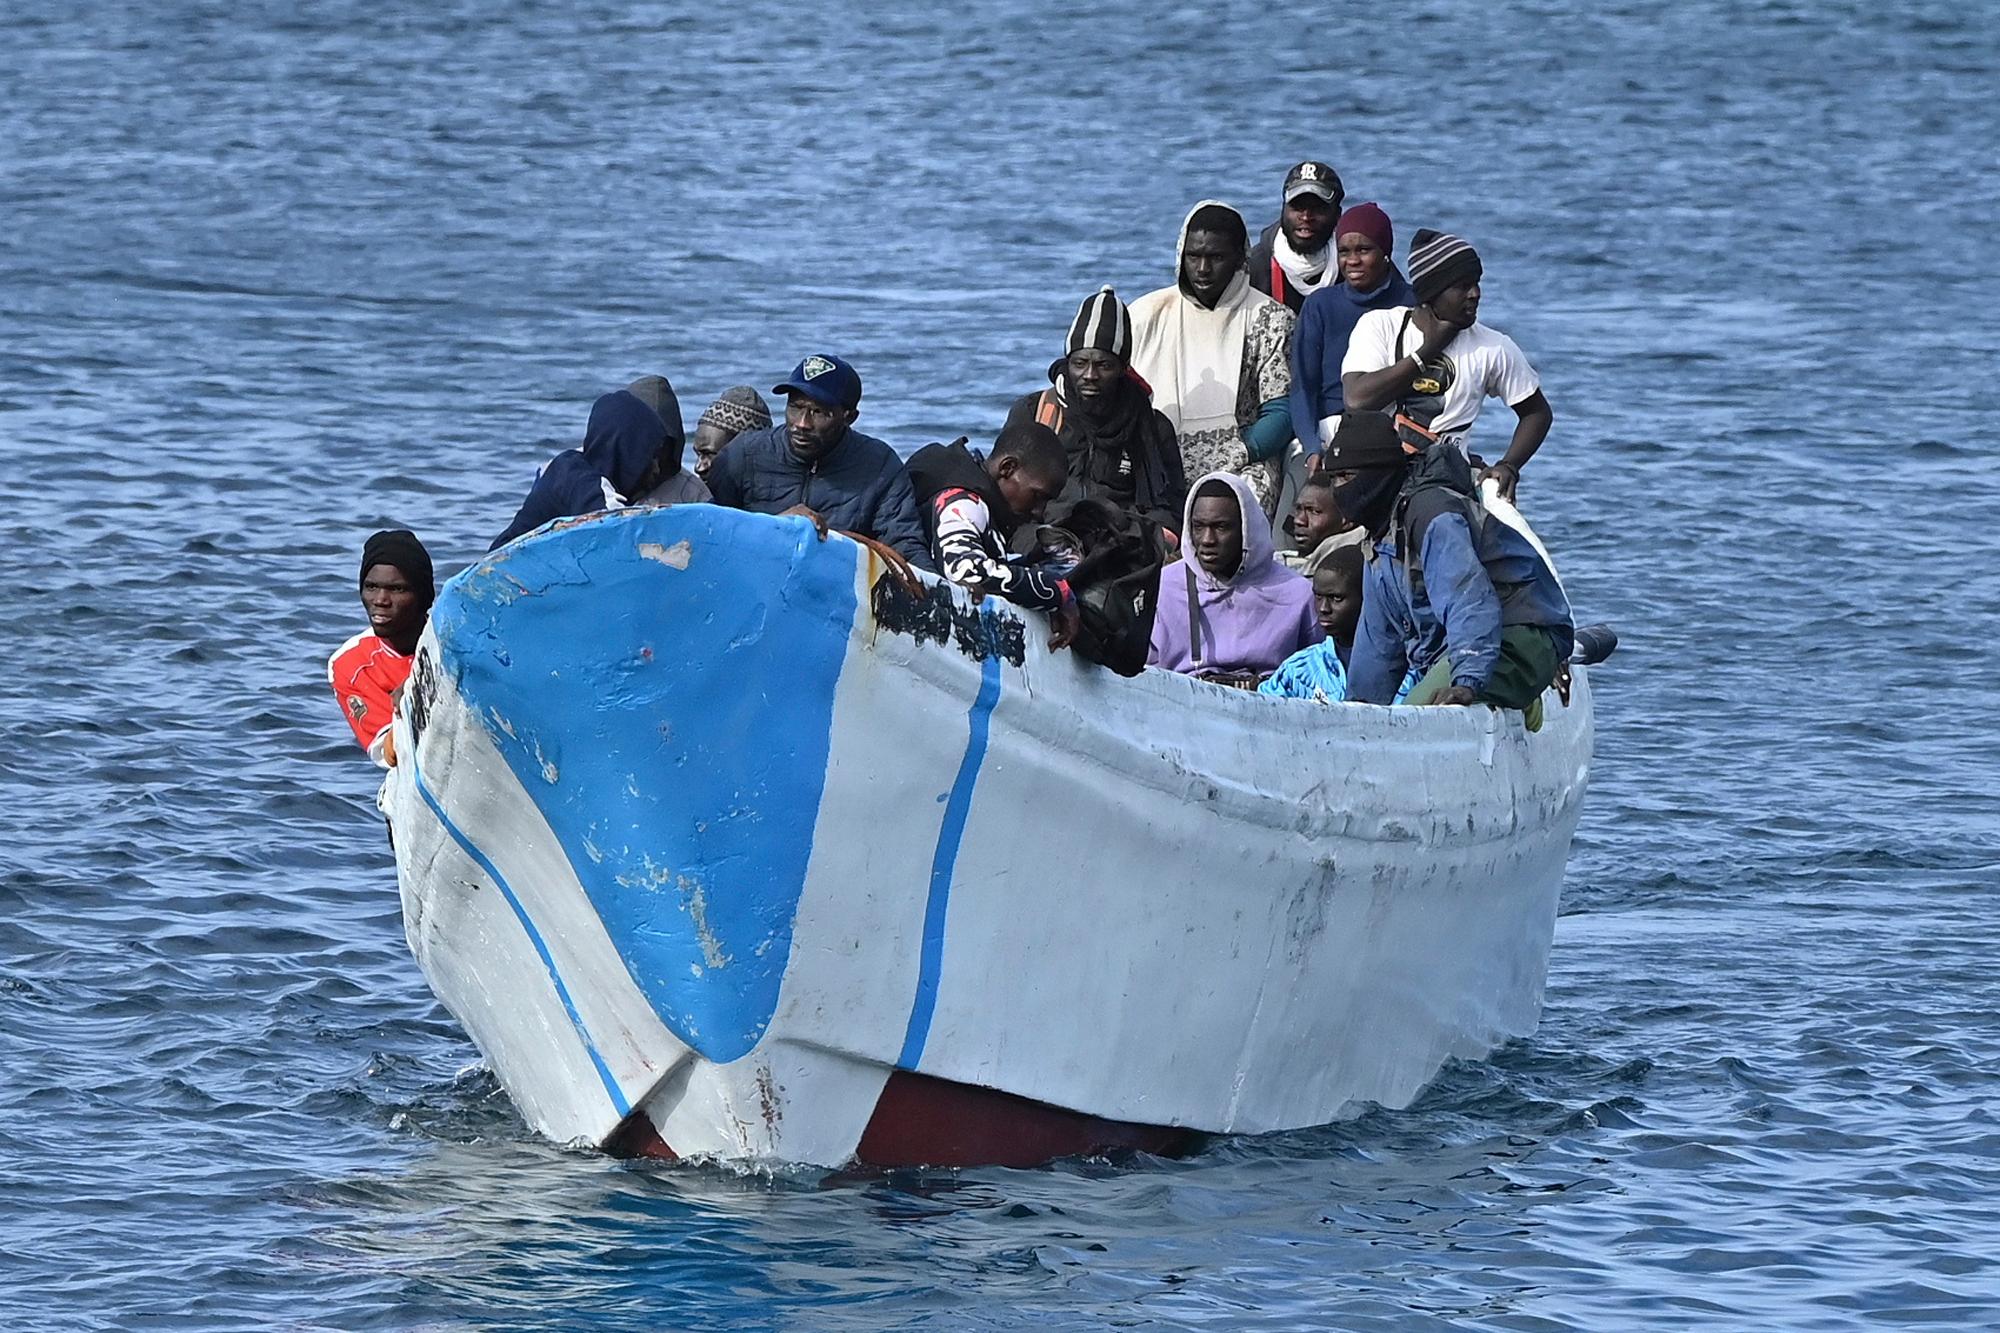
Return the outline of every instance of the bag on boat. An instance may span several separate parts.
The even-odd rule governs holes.
[[[1066,545],[1081,552],[1081,559],[1067,579],[1078,602],[1081,626],[1071,650],[1124,676],[1135,676],[1145,669],[1157,602],[1160,572],[1170,558],[1163,530],[1154,520],[1134,515],[1102,501],[1085,498],[1050,512],[1049,520],[1036,534],[1040,545]]]
[[[1389,405],[1388,411],[1398,436],[1408,448],[1418,451],[1426,450],[1442,438],[1430,426],[1442,408],[1443,396],[1450,385],[1454,371],[1448,358],[1432,362],[1421,362],[1408,390]],[[1411,327],[1414,313],[1413,309],[1405,311],[1395,338],[1395,364],[1414,352],[1404,350],[1405,337]]]

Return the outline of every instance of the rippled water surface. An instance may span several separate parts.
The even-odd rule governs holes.
[[[1296,6],[730,6],[700,20],[668,5],[10,4],[0,9],[0,698],[0,1323],[44,1327],[1820,1328],[2000,1325],[1999,744],[1989,658],[2000,602],[1995,216],[2000,20],[1982,4],[1421,2],[1316,15]],[[1191,200],[1220,193],[1267,220],[1286,165],[1322,155],[1398,221],[1461,231],[1486,255],[1485,319],[1516,336],[1541,368],[1558,424],[1522,491],[1587,618],[1617,622],[1627,645],[1598,678],[1599,766],[1573,858],[1540,1033],[1442,1077],[1412,1108],[1275,1138],[1221,1141],[1196,1159],[849,1179],[623,1165],[530,1138],[408,957],[370,775],[322,682],[325,653],[360,624],[352,573],[361,536],[408,523],[455,569],[504,523],[539,460],[578,436],[591,396],[645,371],[671,374],[692,414],[727,383],[771,383],[806,349],[843,349],[867,378],[865,425],[901,446],[997,429],[1006,400],[1037,384],[1079,298],[1106,280],[1131,297],[1169,279],[1176,223]]]

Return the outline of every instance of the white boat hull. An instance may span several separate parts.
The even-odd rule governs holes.
[[[1041,645],[1046,629],[1010,607],[935,585],[914,602],[866,550],[838,536],[821,543],[807,524],[696,506],[609,516],[524,538],[458,577],[443,591],[396,727],[401,763],[386,789],[412,951],[532,1126],[551,1137],[632,1152],[823,1164],[1018,1161],[1108,1147],[1174,1148],[1185,1131],[1252,1133],[1325,1123],[1368,1103],[1406,1105],[1450,1056],[1478,1057],[1537,1024],[1560,883],[1588,772],[1592,738],[1587,680],[1530,736],[1519,714],[1485,709],[1398,709],[1274,700],[1157,671],[1127,680]]]

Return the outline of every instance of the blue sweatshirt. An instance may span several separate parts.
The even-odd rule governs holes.
[[[1453,684],[1483,691],[1498,663],[1502,628],[1517,624],[1544,626],[1566,637],[1573,631],[1570,608],[1556,577],[1526,539],[1495,517],[1484,518],[1476,541],[1463,514],[1446,512],[1431,520],[1422,530],[1422,588],[1413,590],[1407,566],[1396,550],[1393,533],[1378,542],[1364,569],[1362,613],[1349,663],[1347,699],[1384,705],[1393,701],[1408,669],[1427,670],[1442,653],[1450,655]]]
[[[799,459],[790,448],[787,427],[782,422],[769,428],[745,432],[732,439],[716,457],[707,480],[717,504],[772,515],[802,503],[822,516],[830,527],[871,537],[893,548],[920,569],[935,572],[906,468],[888,444],[849,428],[830,452],[811,463]]]
[[[1358,296],[1343,282],[1310,294],[1300,312],[1291,350],[1290,420],[1295,434],[1309,454],[1321,452],[1317,424],[1323,417],[1342,414],[1344,403],[1340,369],[1354,328],[1362,314],[1371,310],[1417,305],[1414,291],[1393,264],[1388,279],[1374,292]]]

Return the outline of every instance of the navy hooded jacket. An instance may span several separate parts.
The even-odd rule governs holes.
[[[592,408],[583,446],[557,454],[544,468],[514,518],[488,549],[496,548],[556,518],[576,516],[626,504],[658,459],[669,432],[659,415],[632,392],[621,390],[598,397]]]
[[[905,465],[886,443],[849,428],[827,454],[810,463],[799,459],[790,447],[787,427],[782,422],[766,429],[745,432],[732,439],[716,457],[707,480],[717,503],[758,513],[779,514],[796,505],[806,505],[824,518],[829,527],[871,537],[897,550],[916,567],[935,572]]]

